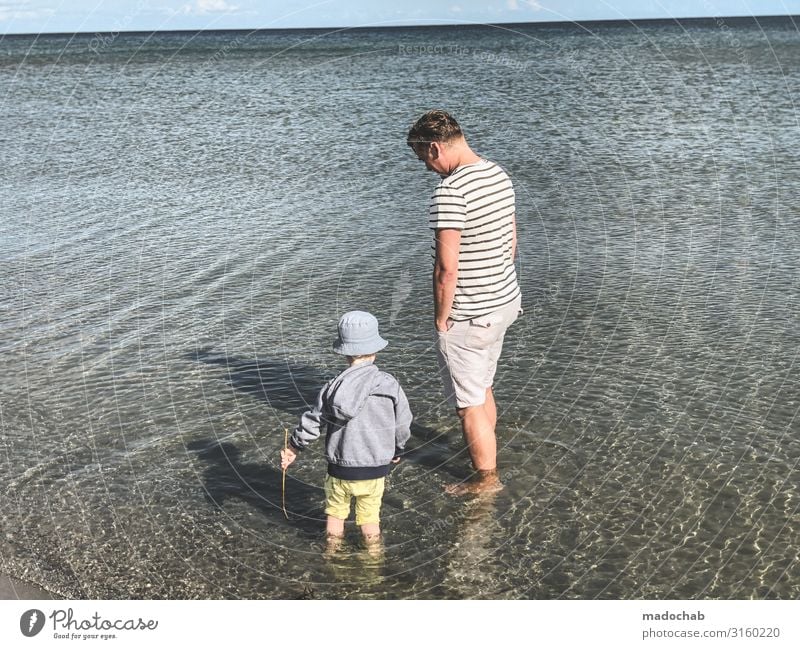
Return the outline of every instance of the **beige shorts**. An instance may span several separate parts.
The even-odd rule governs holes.
[[[459,408],[482,405],[485,401],[487,388],[492,386],[506,331],[521,313],[521,297],[512,303],[492,313],[469,320],[452,322],[451,328],[444,332],[436,332],[437,340],[436,347],[445,395],[450,405]]]

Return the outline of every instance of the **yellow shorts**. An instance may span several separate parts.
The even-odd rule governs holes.
[[[343,480],[327,475],[325,481],[326,502],[325,513],[333,517],[345,520],[349,517],[350,512],[351,498],[356,497],[356,524],[361,525],[372,523],[379,523],[381,503],[385,485],[385,477],[367,480]]]

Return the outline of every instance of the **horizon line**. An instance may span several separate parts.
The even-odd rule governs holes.
[[[60,31],[50,32],[5,32],[0,34],[0,38],[11,37],[65,36],[126,35],[180,34],[185,33],[189,34],[234,32],[241,33],[304,31],[332,32],[401,29],[423,29],[449,27],[489,27],[534,26],[539,27],[605,25],[611,24],[672,23],[709,21],[721,22],[734,20],[756,22],[769,19],[781,19],[800,20],[800,14],[777,14],[749,15],[665,17],[661,18],[630,18],[548,21],[498,22],[485,23],[477,22],[404,24],[315,27],[224,28],[187,28],[156,30],[115,30],[64,32]]]

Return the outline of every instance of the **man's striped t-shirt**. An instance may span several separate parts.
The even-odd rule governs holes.
[[[513,258],[515,196],[511,180],[501,167],[487,160],[482,160],[476,163],[460,167],[437,186],[431,199],[429,222],[432,229],[459,229],[461,233],[456,291],[450,318],[454,320],[466,320],[488,314],[514,301],[520,294]]]

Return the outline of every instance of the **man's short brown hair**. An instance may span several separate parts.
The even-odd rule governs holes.
[[[407,144],[413,148],[419,144],[434,142],[448,142],[464,136],[458,123],[450,114],[443,110],[432,110],[427,112],[418,119],[410,129],[407,138]]]

